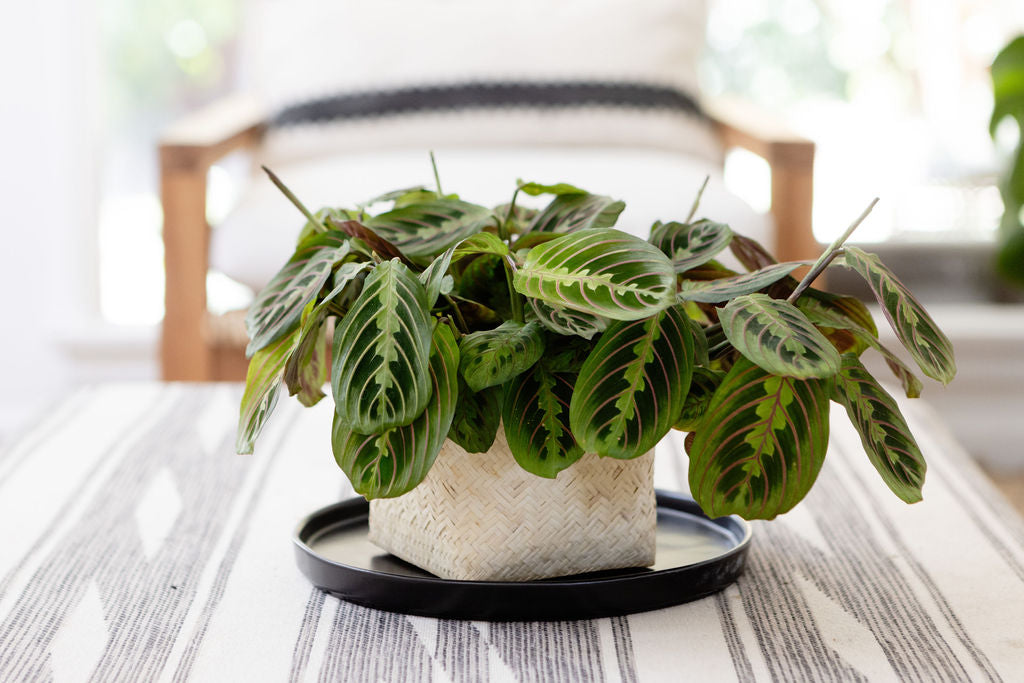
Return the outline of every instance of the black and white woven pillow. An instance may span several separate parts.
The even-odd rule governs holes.
[[[705,0],[342,0],[330,3],[313,0],[255,0],[247,5],[247,21],[243,36],[243,63],[248,71],[247,86],[261,96],[275,114],[266,144],[267,159],[278,163],[345,152],[408,147],[535,145],[615,145],[667,149],[710,160],[717,158],[717,149],[697,102],[696,60],[704,40]]]

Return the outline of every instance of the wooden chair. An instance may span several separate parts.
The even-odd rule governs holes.
[[[161,351],[162,376],[166,380],[206,381],[244,379],[247,362],[243,353],[246,342],[241,311],[218,316],[207,311],[206,280],[209,263],[210,228],[206,218],[207,175],[212,164],[232,151],[258,147],[266,127],[266,116],[253,101],[235,95],[189,115],[169,128],[159,142],[161,197],[163,207],[166,280],[165,307]],[[767,160],[771,170],[771,212],[776,228],[777,255],[782,260],[815,258],[821,250],[812,233],[812,183],[814,144],[796,135],[751,108],[731,102],[705,104],[723,149],[743,148]]]

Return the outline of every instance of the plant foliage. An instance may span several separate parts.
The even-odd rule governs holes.
[[[370,498],[400,496],[422,482],[447,438],[471,454],[487,451],[502,430],[515,459],[527,472],[553,478],[587,452],[618,459],[644,456],[673,427],[691,432],[689,477],[693,494],[707,513],[769,519],[794,507],[810,490],[826,456],[830,399],[844,406],[871,462],[894,493],[909,503],[920,499],[926,466],[895,401],[862,366],[860,354],[879,351],[911,397],[920,394],[921,383],[910,369],[881,344],[869,310],[858,301],[807,287],[816,274],[832,263],[852,268],[866,279],[898,337],[924,374],[946,383],[956,374],[952,347],[922,307],[875,256],[842,245],[851,227],[799,283],[789,275],[804,262],[779,263],[760,245],[711,219],[656,222],[647,242],[614,227],[624,203],[565,183],[518,182],[508,203],[492,209],[418,187],[386,193],[359,207],[309,212],[279,183],[307,218],[295,252],[258,298],[248,316],[251,361],[239,417],[237,451],[249,452],[284,386],[306,406],[320,401],[329,380],[335,409],[332,442],[335,458],[358,492]],[[737,273],[714,259],[729,250],[746,271]]]

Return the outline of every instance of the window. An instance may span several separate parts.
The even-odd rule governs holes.
[[[161,129],[174,118],[228,91],[235,79],[234,46],[241,4],[238,0],[167,0],[163,2],[137,2],[133,0],[104,0],[101,14],[103,89],[103,112],[106,133],[98,215],[99,275],[100,312],[106,321],[118,324],[156,324],[163,316],[163,252],[161,234],[162,216],[159,198],[156,142]],[[230,206],[233,192],[231,177],[221,166],[211,171],[208,211],[212,220],[221,217]]]
[[[995,54],[1016,34],[1024,31],[1024,4],[1016,0],[931,0],[927,3],[904,0],[762,0],[744,3],[742,12],[731,2],[713,4],[708,27],[708,50],[702,75],[707,95],[738,94],[772,109],[784,110],[796,129],[818,142],[815,188],[815,235],[824,242],[839,234],[875,195],[883,200],[857,234],[857,240],[992,240],[1002,208],[996,183],[1013,140],[994,145],[988,134],[991,94],[987,68]],[[756,168],[746,161],[743,176],[756,182]]]

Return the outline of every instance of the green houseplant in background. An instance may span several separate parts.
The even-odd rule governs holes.
[[[1000,186],[1004,209],[1000,230],[999,247],[996,264],[998,272],[1007,280],[1019,286],[1024,286],[1024,217],[1021,212],[1024,208],[1024,36],[1020,36],[1007,45],[996,57],[991,67],[994,95],[994,105],[990,125],[990,132],[995,138],[997,128],[1004,120],[1009,119],[1015,122],[1018,130],[1018,142],[1010,162],[1010,166]]]
[[[865,277],[894,330],[923,373],[946,384],[956,374],[952,348],[926,312],[877,257],[843,244],[870,209],[814,263],[778,262],[760,245],[709,219],[694,220],[700,198],[685,221],[656,223],[646,241],[613,228],[624,203],[570,186],[519,182],[508,204],[491,209],[421,187],[391,192],[358,207],[310,212],[277,180],[273,179],[308,218],[293,256],[256,300],[248,316],[251,361],[240,416],[237,450],[248,454],[282,387],[308,406],[318,401],[329,378],[335,407],[332,441],[335,458],[358,493],[372,499],[402,496],[423,481],[447,438],[470,454],[489,450],[502,424],[510,453],[521,468],[542,478],[554,478],[588,452],[626,461],[646,454],[672,427],[687,431],[691,493],[708,515],[770,519],[792,508],[811,489],[826,454],[830,401],[843,406],[862,437],[865,452],[889,488],[907,503],[920,500],[926,464],[894,400],[860,363],[859,356],[870,349],[883,354],[908,397],[917,397],[922,387],[914,372],[878,342],[876,325],[863,303],[808,286],[824,268],[842,264]],[[524,195],[550,197],[540,209],[524,208],[518,201]],[[716,258],[729,249],[745,270],[733,271]],[[811,270],[800,282],[790,274],[810,264]]]

